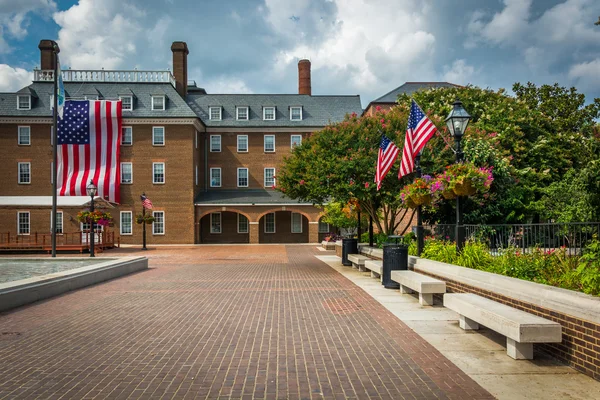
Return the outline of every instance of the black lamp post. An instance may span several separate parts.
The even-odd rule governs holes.
[[[97,186],[93,182],[91,179],[86,188],[87,194],[91,197],[91,201],[90,210],[93,215],[94,210],[94,198],[97,193]],[[90,219],[91,228],[90,231],[90,257],[95,257],[94,246],[94,221],[92,216]]]
[[[460,163],[464,161],[464,154],[461,147],[461,140],[469,122],[471,117],[463,107],[462,102],[457,99],[453,104],[453,108],[445,121],[450,132],[453,136],[456,144],[456,163]],[[464,196],[457,196],[456,201],[456,228],[455,235],[457,252],[460,252],[463,246],[465,240],[465,236],[463,222],[463,212],[462,208],[464,203]]]
[[[145,208],[144,200],[146,199],[145,192],[141,194],[142,206],[142,217],[143,223],[142,221],[143,231],[143,245],[142,250],[147,250],[146,243],[146,223],[145,212],[146,206]]]

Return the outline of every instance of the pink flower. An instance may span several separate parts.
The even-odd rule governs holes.
[[[302,181],[301,179],[299,183],[301,184],[299,185],[304,185],[305,183],[306,182],[302,179]]]
[[[382,128],[385,129],[386,128],[386,124],[382,123]]]
[[[380,121],[380,123],[384,124],[385,123],[385,119],[383,117]]]
[[[354,112],[353,111],[351,115],[353,119],[354,118],[357,116],[357,113]]]
[[[369,182],[365,182],[364,186],[365,184],[365,188],[369,188]]]
[[[380,106],[376,106],[376,111],[380,111],[381,109],[381,107]]]

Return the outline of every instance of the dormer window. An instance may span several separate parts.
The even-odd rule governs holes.
[[[275,120],[275,107],[264,107],[263,110],[263,120]]]
[[[220,107],[209,107],[209,119],[212,120],[216,120],[218,121],[222,119],[222,108]]]
[[[121,96],[119,97],[122,102],[122,111],[132,111],[133,109],[133,97],[131,96]]]
[[[29,95],[18,95],[17,98],[17,109],[20,110],[30,110],[31,108],[31,96]]]
[[[100,97],[96,94],[86,94],[85,96],[84,94],[84,99],[87,100],[98,100],[99,98]]]
[[[248,108],[247,106],[245,107],[236,107],[236,114],[237,120],[247,120],[249,119],[248,112]]]
[[[162,111],[165,110],[165,96],[163,95],[153,95],[152,98],[152,110],[158,110]]]
[[[302,119],[302,107],[301,107],[295,106],[297,107],[290,107],[290,120],[295,121],[301,121]]]

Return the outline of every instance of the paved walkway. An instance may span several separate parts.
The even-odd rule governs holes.
[[[0,398],[112,398],[149,398],[386,399],[485,399],[493,397],[366,292],[313,256],[327,254],[311,246],[271,246],[162,247],[143,253],[150,258],[150,270],[81,290],[0,315]],[[133,248],[106,252],[104,256],[141,254]]]

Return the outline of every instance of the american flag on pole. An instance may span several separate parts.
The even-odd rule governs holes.
[[[437,130],[436,126],[429,120],[414,100],[411,100],[411,108],[408,120],[407,129],[400,170],[398,176],[399,179],[414,171],[414,160],[416,155],[420,152],[427,142],[434,134]]]
[[[375,181],[377,184],[377,190],[379,190],[381,186],[383,180],[389,171],[396,160],[398,156],[399,152],[399,148],[388,138],[384,134],[382,136],[378,153],[377,165],[376,170]]]
[[[142,203],[143,207],[146,209],[152,209],[153,207],[153,205],[150,199],[145,196],[145,194],[143,194],[140,196]]]
[[[57,137],[58,151],[57,174],[57,191],[59,196],[86,196],[86,186],[91,179],[98,187],[98,195],[112,202],[120,203],[120,146],[122,106],[121,101],[76,101],[70,100],[65,102],[63,118],[58,121]]]

